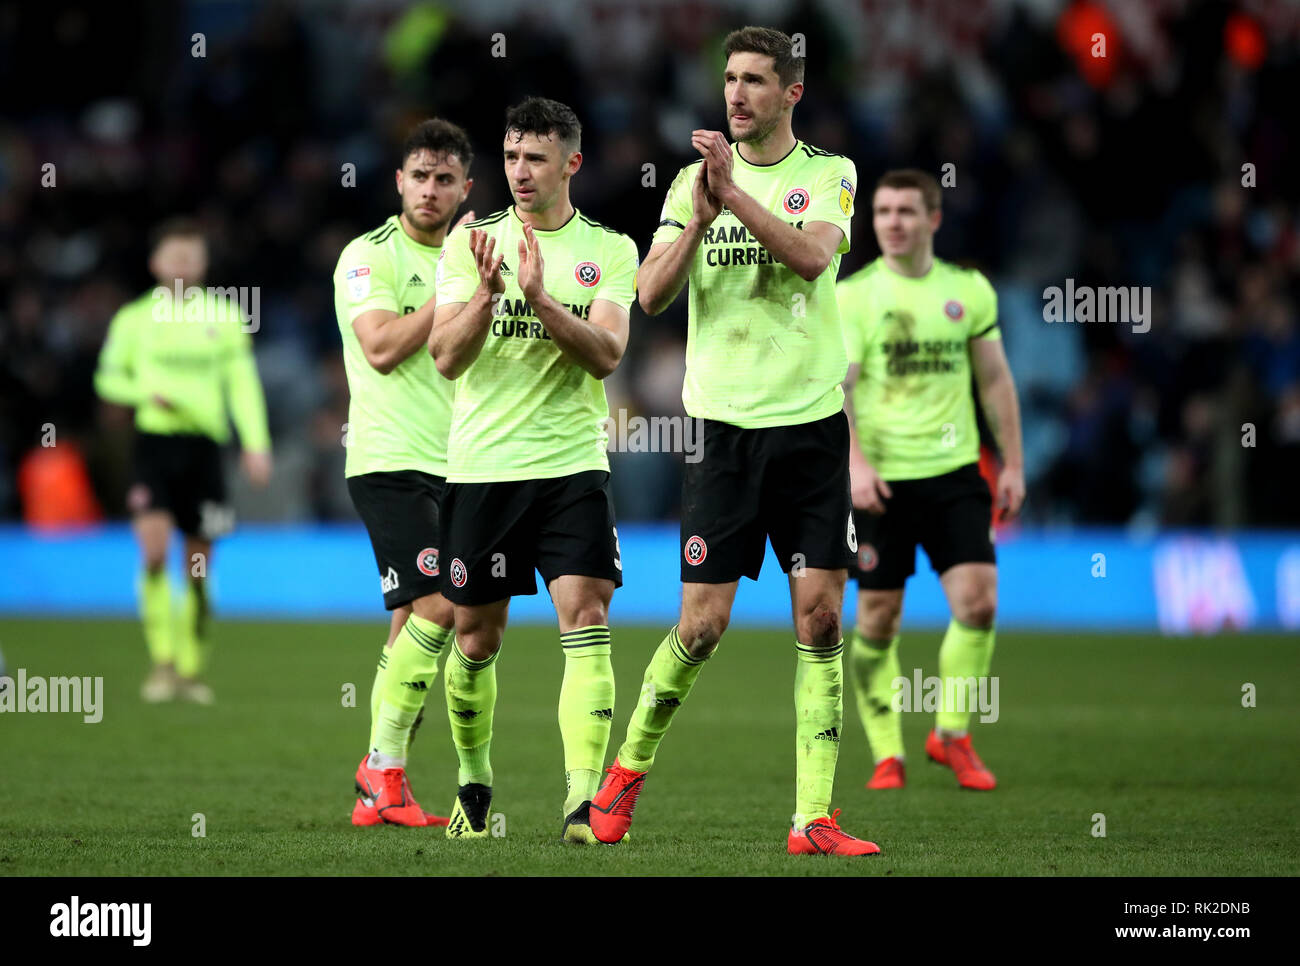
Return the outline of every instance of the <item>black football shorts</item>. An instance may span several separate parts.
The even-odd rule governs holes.
[[[609,579],[621,587],[622,571],[613,505],[606,470],[591,470],[552,479],[475,483],[447,483],[442,506],[446,528],[444,547],[445,576],[442,591],[454,604],[481,605],[515,596],[537,594],[534,571],[540,572],[546,584],[563,574]]]
[[[916,549],[918,542],[925,551],[935,572],[941,574],[958,563],[996,563],[992,534],[992,497],[988,484],[980,474],[977,465],[973,463],[932,478],[888,482],[893,496],[884,501],[886,510],[880,515],[854,510],[859,542],[856,565],[850,573],[862,590],[899,590],[915,571]]]
[[[134,454],[135,458],[134,479],[127,496],[128,509],[134,514],[160,510],[170,512],[183,534],[205,540],[212,540],[229,533],[234,528],[234,512],[227,502],[220,447],[215,441],[205,435],[136,433]]]
[[[413,470],[368,473],[349,477],[347,483],[352,500],[367,529],[378,568],[385,607],[392,610],[440,590],[440,502],[445,484],[443,477]]]
[[[851,508],[848,463],[849,444],[847,419],[842,411],[819,420],[801,425],[748,429],[712,420],[703,420],[701,460],[685,464],[682,492],[681,573],[682,582],[729,583],[743,576],[758,579],[769,538],[783,571],[789,573],[793,568],[844,569],[852,565],[857,547]]]

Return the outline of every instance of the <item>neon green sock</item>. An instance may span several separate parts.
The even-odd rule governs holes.
[[[372,751],[390,760],[390,767],[399,762],[404,766],[412,728],[436,677],[439,656],[454,632],[411,613],[399,632],[389,653]]]
[[[155,665],[172,663],[175,656],[171,609],[172,605],[169,577],[166,568],[162,567],[152,574],[146,570],[141,576],[138,584],[139,608],[146,643],[151,659]]]
[[[993,655],[995,632],[993,628],[979,629],[968,627],[953,619],[948,626],[939,653],[939,670],[943,683],[943,703],[936,715],[935,728],[947,732],[963,732],[967,729],[971,711],[977,698],[979,680],[987,676]]]
[[[206,579],[191,579],[186,582],[176,640],[175,659],[177,673],[183,678],[190,679],[197,678],[206,667],[210,650],[210,610],[207,597]]]
[[[371,718],[371,728],[368,740],[367,749],[373,749],[375,745],[386,670],[388,663],[389,649],[386,644],[381,650],[374,679],[370,698]]]
[[[493,779],[490,757],[493,715],[497,692],[495,665],[499,652],[482,661],[472,661],[461,652],[458,642],[454,641],[450,649],[445,676],[446,699],[451,730],[459,761],[458,785],[476,783],[491,786]]]
[[[890,757],[904,758],[901,713],[892,709],[893,691],[892,681],[901,675],[898,653],[899,636],[887,642],[869,640],[856,630],[851,638],[849,652],[849,665],[857,707],[873,757],[876,763]]]
[[[843,716],[842,687],[842,662],[843,640],[832,648],[817,649],[796,642],[797,662],[794,694],[796,714],[796,803],[794,825],[800,827],[817,818],[829,815]]]
[[[565,658],[565,667],[559,700],[558,717],[564,751],[566,786],[567,791],[564,809],[566,815],[594,796],[598,789],[611,729],[615,696],[615,681],[610,658],[611,650],[609,626],[594,625],[561,633],[561,642]]]
[[[677,626],[674,626],[654,654],[646,670],[639,699],[630,719],[625,740],[618,753],[618,760],[622,766],[638,771],[648,771],[653,764],[657,750],[677,710],[687,697],[707,658],[693,658],[680,639]]]

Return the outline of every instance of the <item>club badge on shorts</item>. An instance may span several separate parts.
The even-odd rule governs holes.
[[[467,570],[462,561],[458,558],[453,558],[450,567],[450,579],[453,586],[457,588],[463,588],[467,582]]]
[[[684,544],[684,556],[687,563],[693,566],[697,566],[704,561],[707,555],[707,545],[703,538],[697,535],[692,535]]]

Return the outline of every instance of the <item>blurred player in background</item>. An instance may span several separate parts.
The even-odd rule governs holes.
[[[786,844],[791,854],[867,855],[879,852],[878,846],[843,833],[829,810],[842,723],[842,641],[839,617],[846,575],[855,549],[849,494],[848,437],[841,386],[846,364],[834,284],[841,254],[847,252],[856,174],[853,162],[799,141],[792,132],[792,111],[802,97],[804,64],[787,35],[773,29],[746,27],[726,37],[725,104],[733,145],[718,131],[694,131],[692,143],[703,159],[684,167],[671,186],[650,251],[638,275],[640,305],[652,316],[666,309],[689,279],[689,328],[683,401],[688,415],[704,419],[702,460],[685,465],[681,520],[683,598],[679,623],[662,642],[644,674],[643,699],[635,706],[624,742],[592,808],[592,830],[604,842],[623,836],[665,731],[727,627],[740,576],[759,577],[768,536],[789,582],[795,628],[796,811]]]
[[[889,171],[878,181],[872,203],[873,227],[882,255],[836,287],[849,359],[846,408],[852,428],[851,475],[858,538],[856,631],[850,644],[850,667],[861,715],[877,767],[868,788],[903,788],[905,777],[900,712],[892,708],[892,682],[900,673],[898,642],[905,581],[915,570],[916,545],[920,542],[940,580],[953,615],[939,651],[939,673],[945,684],[942,705],[925,746],[930,759],[953,768],[961,787],[992,790],[997,782],[972,748],[968,727],[972,692],[958,705],[955,688],[988,675],[993,650],[997,587],[990,491],[978,468],[979,442],[971,383],[972,374],[1004,463],[996,485],[997,505],[1007,519],[1019,512],[1025,493],[1018,403],[998,328],[996,294],[983,274],[934,258],[933,237],[941,222],[941,189],[936,179],[921,170]]]
[[[405,142],[395,180],[402,211],[344,247],[334,274],[335,303],[350,393],[345,472],[352,500],[368,531],[378,568],[385,607],[392,612],[388,639],[379,661],[371,695],[371,726],[368,748],[354,776],[358,798],[352,814],[353,825],[445,825],[447,820],[424,812],[412,794],[405,770],[410,741],[438,668],[438,658],[452,636],[453,608],[439,591],[442,532],[438,510],[447,471],[447,446],[453,388],[424,351],[434,317],[437,262],[452,220],[470,190],[471,145],[463,129],[446,121],[432,118],[414,128]]]
[[[233,511],[227,504],[219,447],[229,440],[229,420],[233,419],[241,444],[243,469],[254,486],[265,487],[271,475],[270,441],[265,404],[250,337],[260,320],[247,317],[226,289],[202,289],[209,259],[207,243],[196,222],[177,218],[156,230],[148,265],[158,287],[120,309],[111,321],[95,375],[95,390],[105,401],[134,408],[136,429],[134,481],[126,497],[145,565],[139,588],[140,613],[153,668],[140,690],[144,701],[159,702],[177,699],[211,705],[214,693],[199,679],[209,654],[210,610],[207,588],[213,540],[233,529]],[[172,528],[182,531],[188,576],[177,620],[166,564]]]
[[[635,296],[636,248],[631,239],[582,215],[570,202],[570,182],[582,165],[580,123],[571,108],[546,98],[529,98],[507,111],[503,167],[515,204],[450,235],[438,272],[438,306],[429,346],[440,373],[457,380],[445,492],[444,591],[455,606],[456,635],[445,678],[449,717],[460,764],[458,791],[447,836],[486,838],[493,779],[489,754],[496,694],[495,662],[503,641],[511,596],[536,594],[535,569],[541,573],[556,610],[565,665],[558,707],[567,791],[561,837],[568,842],[595,843],[587,815],[600,778],[613,715],[614,689],[608,609],[614,590],[622,581],[603,424],[609,413],[602,381],[617,368],[629,339],[629,307]]]

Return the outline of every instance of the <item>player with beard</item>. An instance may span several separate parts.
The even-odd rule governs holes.
[[[768,28],[746,27],[727,36],[724,95],[732,144],[718,131],[696,130],[691,142],[702,158],[681,170],[670,188],[651,249],[638,274],[639,302],[650,315],[665,310],[689,279],[688,341],[683,399],[687,414],[703,420],[703,459],[685,466],[681,521],[683,597],[680,618],[651,659],[624,743],[590,810],[592,831],[601,841],[616,841],[627,832],[637,798],[667,729],[727,626],[740,577],[758,578],[768,537],[788,578],[795,628],[796,808],[786,847],[791,854],[870,855],[879,847],[843,832],[829,809],[843,716],[840,608],[847,570],[856,549],[849,494],[849,435],[841,387],[847,364],[834,288],[840,257],[848,248],[856,172],[852,161],[802,142],[792,133],[792,111],[803,95],[803,59],[795,55],[790,36]]]
[[[387,643],[381,653],[371,695],[371,726],[368,749],[354,776],[358,798],[352,814],[353,825],[446,825],[448,820],[424,813],[413,797],[405,770],[409,742],[438,669],[438,658],[453,635],[452,607],[439,592],[440,501],[446,475],[452,384],[441,377],[424,350],[434,316],[437,263],[454,215],[470,191],[471,148],[465,131],[443,119],[421,122],[407,137],[395,179],[403,210],[344,247],[334,274],[335,302],[351,396],[345,469],[350,495],[367,529],[377,563],[385,607],[392,612]]]

